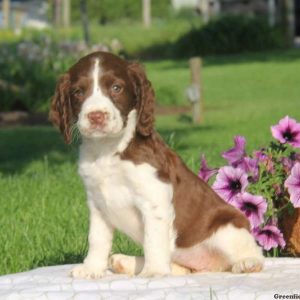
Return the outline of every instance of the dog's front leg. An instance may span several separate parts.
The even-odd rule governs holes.
[[[139,275],[143,277],[162,276],[171,273],[171,253],[174,248],[175,238],[174,229],[173,231],[174,211],[171,202],[172,198],[169,191],[165,191],[164,193],[152,195],[156,197],[157,199],[148,200],[142,212],[144,223],[144,249],[145,263],[143,269]]]
[[[90,223],[89,234],[88,238],[89,246],[87,257],[85,258],[84,263],[77,266],[72,270],[71,274],[73,277],[80,278],[93,279],[102,277],[104,272],[107,268],[108,264],[108,257],[111,249],[113,234],[113,229],[110,224],[107,223],[100,210],[95,207],[92,201],[89,202],[90,216]]]
[[[152,216],[144,216],[144,249],[145,263],[143,269],[139,275],[143,277],[162,276],[170,273],[171,253],[170,249],[169,236],[169,227],[168,221],[164,218]]]

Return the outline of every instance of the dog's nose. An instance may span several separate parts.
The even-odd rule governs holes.
[[[105,117],[105,113],[101,111],[95,111],[88,113],[87,116],[89,120],[92,125],[102,125],[104,123]]]

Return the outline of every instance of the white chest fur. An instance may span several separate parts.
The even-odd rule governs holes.
[[[120,159],[119,155],[113,154],[101,155],[92,159],[94,150],[84,145],[81,148],[81,154],[79,164],[79,172],[84,182],[87,192],[88,201],[93,201],[96,207],[102,211],[108,221],[112,225],[125,233],[139,243],[143,243],[144,227],[143,218],[147,215],[153,214],[157,218],[166,218],[172,221],[174,218],[174,213],[172,205],[172,186],[163,182],[157,177],[156,169],[146,163],[136,165],[130,161]],[[174,237],[172,222],[170,222],[170,239]]]
[[[142,220],[139,211],[136,207],[135,203],[137,200],[138,195],[134,188],[132,181],[133,179],[132,169],[135,168],[128,162],[123,161],[117,156],[107,156],[96,159],[95,161],[89,162],[82,160],[79,164],[79,172],[85,184],[89,201],[93,201],[96,207],[102,211],[109,223],[127,234],[136,241],[142,242],[143,232]]]

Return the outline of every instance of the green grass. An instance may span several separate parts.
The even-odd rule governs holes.
[[[0,252],[2,256],[0,262],[0,274],[22,271],[39,266],[78,262],[82,260],[87,249],[88,213],[85,202],[85,192],[76,171],[77,146],[66,147],[55,129],[48,127],[0,129]],[[246,136],[248,143],[248,151],[265,144],[270,140],[270,125],[276,124],[279,119],[287,114],[300,121],[300,86],[299,82],[300,64],[299,51],[294,51],[278,52],[231,57],[209,58],[204,60],[203,77],[205,107],[204,124],[200,126],[191,125],[189,114],[157,117],[157,129],[172,145],[194,171],[199,167],[198,158],[201,153],[205,153],[210,165],[219,165],[223,162],[219,154],[232,145],[233,135],[240,134]],[[157,91],[159,103],[186,104],[184,90],[189,81],[189,70],[185,61],[146,62],[147,73]],[[113,251],[134,254],[142,253],[140,249],[121,235],[116,233]]]

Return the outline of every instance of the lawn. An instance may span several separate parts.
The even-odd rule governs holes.
[[[51,127],[17,128],[0,129],[0,252],[2,256],[0,263],[0,274],[23,271],[39,266],[80,262],[87,251],[87,236],[88,220],[84,189],[76,171],[77,145],[65,146],[58,132]],[[157,116],[157,129],[195,172],[199,166],[198,160],[200,153],[205,153],[210,165],[221,165],[220,153],[232,145],[233,136],[237,134],[244,135],[247,139],[247,146],[249,153],[256,147],[262,146],[270,140],[270,125],[276,124],[281,117],[288,115],[300,120],[300,50],[295,50],[226,57],[209,57],[204,60],[203,77],[203,89],[205,105],[204,125],[192,125],[189,114]],[[157,92],[158,102],[163,105],[173,104],[186,105],[184,91],[189,82],[189,73],[187,61],[169,61],[145,62],[148,75]],[[119,234],[116,234],[113,250],[132,254],[141,253],[139,248]]]

